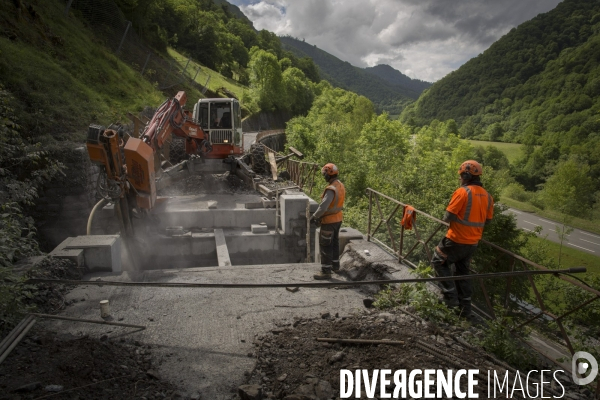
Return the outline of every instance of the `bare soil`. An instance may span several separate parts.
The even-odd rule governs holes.
[[[40,327],[31,331],[0,366],[0,399],[39,399],[43,398],[60,399],[170,399],[183,398],[172,384],[164,381],[153,371],[153,366],[148,347],[144,348],[138,343],[129,344],[104,340],[93,339],[86,336],[79,337],[47,331]]]
[[[504,377],[506,366],[482,349],[471,346],[465,339],[469,336],[480,334],[476,327],[467,328],[433,324],[399,311],[392,313],[368,312],[363,315],[344,317],[325,315],[309,320],[296,320],[293,324],[256,337],[255,343],[258,361],[255,369],[248,377],[248,384],[261,386],[265,397],[271,399],[302,400],[316,400],[336,398],[340,395],[340,369],[347,369],[352,371],[365,369],[372,373],[375,369],[405,370],[409,372],[414,369],[439,369],[443,370],[480,369],[478,389],[479,398],[487,398],[487,370],[495,370]],[[320,342],[316,338],[331,338],[404,341],[404,345],[345,344]],[[587,389],[574,385],[567,379],[563,384],[571,399],[591,399],[591,392]],[[361,399],[367,398],[363,389]],[[393,384],[388,391],[393,392]]]
[[[110,341],[105,335],[100,340],[91,338],[86,335],[76,336],[46,330],[41,320],[34,327],[0,365],[0,399],[113,399],[175,399],[184,398],[171,383],[161,380],[155,370],[149,347],[122,338],[116,342]],[[31,288],[32,297],[26,302],[35,312],[53,315],[72,303],[65,301],[65,295],[71,288],[67,286],[43,283]],[[71,261],[55,259],[48,257],[38,263],[34,269],[27,273],[28,277],[52,279],[80,279],[82,273]]]

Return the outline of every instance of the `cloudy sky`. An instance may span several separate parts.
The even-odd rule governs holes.
[[[228,0],[240,7],[257,29],[266,29],[280,35],[290,35],[315,45],[343,60],[360,67],[388,64],[411,77],[432,82],[443,77],[486,49],[495,41],[514,27],[529,19],[553,9],[561,1],[557,0],[260,0]]]

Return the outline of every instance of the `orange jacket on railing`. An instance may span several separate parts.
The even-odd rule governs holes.
[[[476,185],[470,185],[466,186],[462,186],[453,193],[452,198],[446,210],[457,217],[450,220],[450,226],[446,235],[447,238],[457,243],[464,244],[477,244],[482,236],[484,227],[487,220],[491,220],[493,216],[493,198],[483,187]]]
[[[415,208],[409,205],[404,206],[403,216],[401,221],[401,225],[407,230],[412,230],[413,225],[413,221],[414,223],[416,216]]]
[[[324,197],[327,190],[332,190],[334,193],[334,199],[330,204],[328,208],[323,215],[321,219],[321,224],[330,224],[343,221],[343,215],[342,211],[345,198],[345,187],[340,181],[336,179],[326,187],[321,197],[321,199]]]

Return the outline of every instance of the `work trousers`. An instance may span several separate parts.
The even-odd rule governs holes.
[[[339,232],[342,222],[340,222],[329,224],[322,224],[320,228],[319,242],[321,261],[321,268],[324,273],[331,273],[332,267],[336,272],[339,268]]]
[[[449,239],[444,237],[435,249],[432,259],[432,264],[438,276],[443,277],[452,276],[451,265],[454,264],[456,276],[468,275],[472,257],[477,248],[477,244],[472,245],[456,243]],[[470,280],[440,281],[439,283],[441,288],[447,305],[452,306],[459,306],[465,315],[471,314],[471,304],[472,288]]]

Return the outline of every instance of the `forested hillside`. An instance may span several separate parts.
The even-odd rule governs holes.
[[[410,78],[399,71],[388,65],[382,64],[370,67],[365,68],[365,71],[373,75],[377,76],[391,85],[400,92],[406,93],[410,98],[418,98],[424,90],[428,89],[432,84],[428,82]]]
[[[372,101],[379,112],[386,111],[390,114],[397,114],[409,104],[418,98],[422,91],[430,86],[430,83],[409,78],[398,71],[386,65],[363,69],[351,65],[314,46],[291,37],[281,37],[284,48],[299,57],[310,57],[319,68],[321,77],[335,86],[363,95]]]
[[[456,132],[466,138],[523,143],[523,157],[513,166],[512,174],[522,186],[514,188],[522,199],[528,199],[538,206],[587,213],[597,204],[600,187],[600,121],[600,3],[593,0],[565,0],[550,12],[542,14],[512,30],[483,53],[436,83],[402,114],[401,119],[414,126],[426,125],[435,119],[456,121]],[[523,187],[537,194],[524,193]]]

